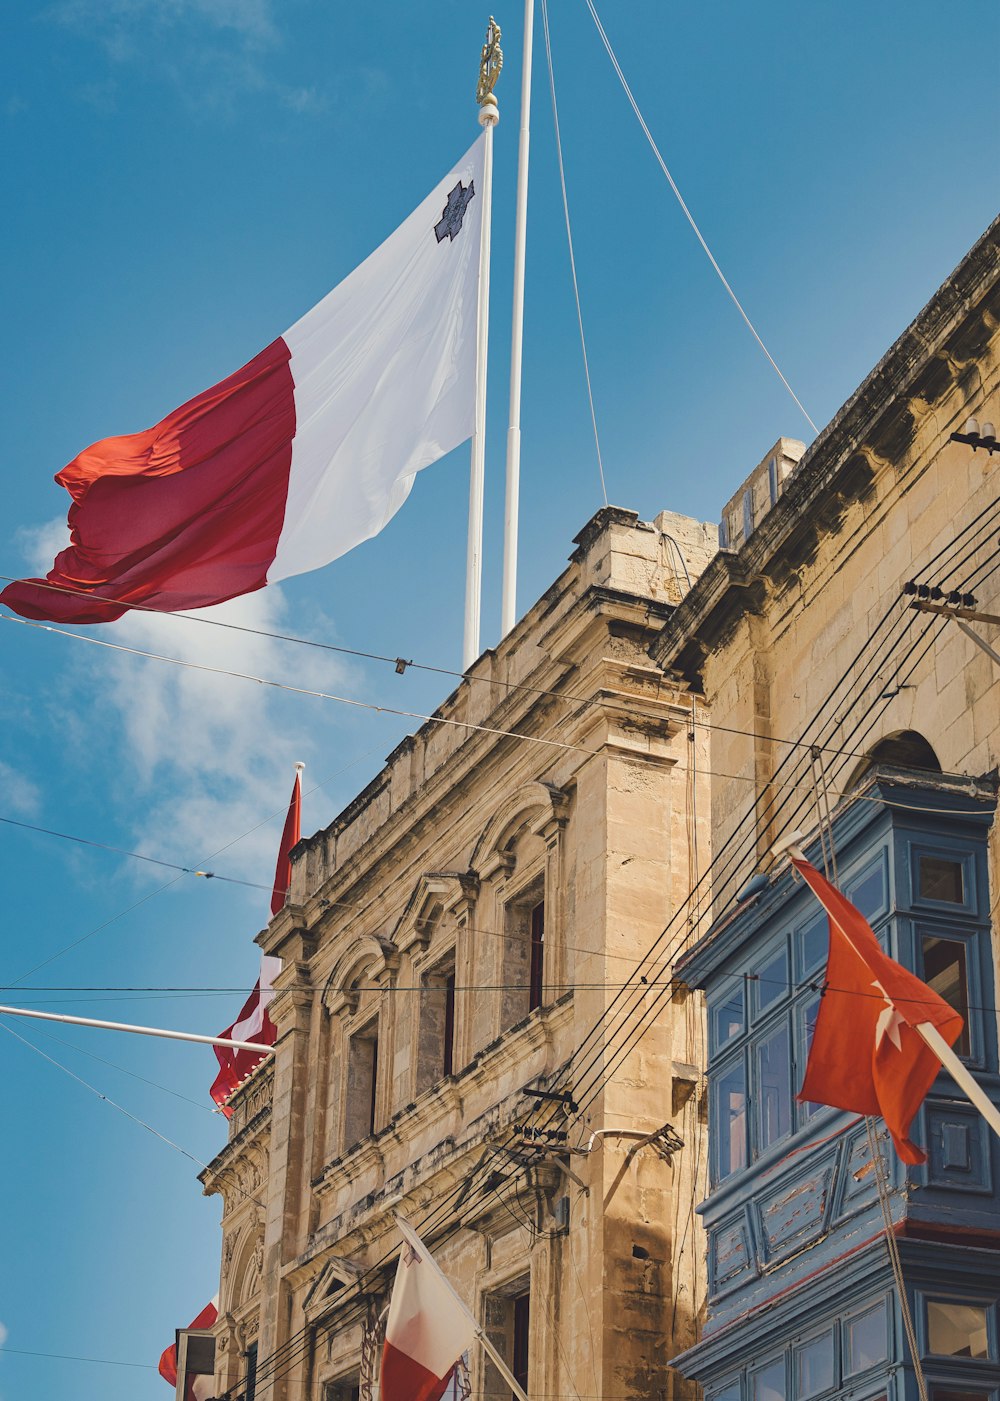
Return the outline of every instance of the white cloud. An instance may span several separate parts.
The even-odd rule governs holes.
[[[4,807],[12,814],[25,818],[37,817],[40,811],[40,790],[33,781],[4,761],[0,759],[0,792],[3,796]]]
[[[348,692],[358,679],[355,669],[339,655],[163,614],[132,612],[113,624],[81,630],[89,636],[192,663],[190,668],[69,641],[56,642],[67,673],[50,690],[50,706],[73,750],[89,763],[97,746],[100,764],[110,760],[119,767],[107,790],[116,797],[136,851],[187,865],[202,859],[286,807],[295,761],[304,760],[314,781],[329,775],[314,770],[312,760],[328,749],[344,718],[342,706],[197,668],[210,667],[329,692]],[[193,615],[266,632],[294,632],[280,587],[272,586]],[[272,875],[279,819],[243,839],[217,863],[220,871],[265,884]],[[31,569],[44,574],[68,536],[62,520],[21,532],[19,538]],[[33,786],[21,776],[19,794],[23,805],[33,800]],[[322,619],[308,630],[322,630]]]
[[[49,20],[99,45],[113,69],[140,67],[144,77],[154,75],[174,86],[188,107],[228,110],[249,95],[267,96],[293,112],[305,114],[322,109],[326,102],[315,89],[292,86],[275,78],[268,61],[283,44],[283,36],[275,19],[273,0],[57,0],[46,12]],[[91,81],[79,92],[83,101],[113,103],[117,95],[113,83]]]

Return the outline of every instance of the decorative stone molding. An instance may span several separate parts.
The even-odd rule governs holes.
[[[405,908],[392,932],[392,939],[401,952],[426,950],[440,916],[450,912],[460,919],[475,903],[479,893],[479,879],[474,871],[455,871],[429,872],[422,874],[408,900]]]
[[[544,827],[553,822],[560,831],[568,821],[570,796],[553,784],[543,781],[536,781],[525,785],[501,804],[475,843],[468,866],[483,879],[488,879],[500,871],[508,878],[514,871],[516,860],[513,848],[516,838],[525,830],[541,835]]]
[[[363,1262],[358,1259],[334,1256],[327,1260],[303,1300],[303,1310],[307,1324],[313,1325],[321,1320],[324,1315],[342,1301],[343,1291],[355,1285],[365,1269]]]
[[[398,968],[400,952],[393,940],[377,935],[370,935],[353,942],[337,961],[325,985],[322,996],[323,1006],[330,1015],[346,1012],[352,1015],[358,1008],[360,995],[353,985],[363,974],[367,981],[375,982]]]

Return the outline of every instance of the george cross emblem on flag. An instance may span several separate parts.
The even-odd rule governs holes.
[[[440,220],[433,228],[438,243],[442,242],[446,237],[453,241],[461,229],[467,207],[475,193],[473,180],[468,187],[463,187],[461,179],[450,192]]]
[[[902,1049],[899,1031],[900,1026],[905,1024],[905,1020],[886,993],[880,981],[875,979],[872,984],[884,998],[885,1005],[880,1011],[876,1026],[876,1051],[880,1048],[884,1037],[888,1039],[897,1050]]]

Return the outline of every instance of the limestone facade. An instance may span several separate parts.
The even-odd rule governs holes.
[[[665,512],[649,525],[630,512],[607,507],[582,531],[568,567],[498,648],[484,654],[430,722],[399,745],[377,777],[332,824],[295,848],[290,901],[258,939],[284,962],[271,1012],[280,1033],[274,1057],[235,1093],[228,1142],[201,1178],[224,1202],[216,1393],[242,1397],[254,1366],[257,1401],[345,1401],[377,1377],[361,1361],[391,1288],[397,1243],[392,1208],[424,1232],[441,1265],[535,1396],[654,1397],[685,1389],[666,1361],[694,1339],[704,1283],[703,1246],[692,1208],[703,1187],[703,1101],[696,1081],[702,1018],[694,998],[663,997],[666,967],[653,961],[624,989],[708,859],[708,740],[686,683],[666,681],[647,650],[717,549],[716,528]],[[469,1361],[474,1396],[501,1396],[505,1389],[477,1349]]]

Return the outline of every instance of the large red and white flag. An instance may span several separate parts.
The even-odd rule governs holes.
[[[397,1222],[404,1238],[389,1309],[380,1380],[380,1401],[439,1401],[447,1388],[455,1366],[475,1338],[476,1328],[472,1317],[441,1272],[416,1232],[397,1216]]]
[[[218,1034],[222,1037],[273,1046],[278,1033],[266,1010],[273,999],[273,981],[281,967],[281,959],[262,954],[259,979],[235,1022]],[[301,764],[297,769],[279,848],[271,900],[271,915],[276,915],[286,902],[291,878],[290,852],[299,840],[301,833]],[[229,1097],[248,1075],[261,1063],[263,1056],[257,1052],[217,1046],[214,1049],[220,1068],[210,1090],[211,1097],[227,1117],[232,1113],[225,1104]]]
[[[148,431],[103,439],[78,455],[54,479],[71,494],[69,547],[60,552],[45,580],[21,580],[6,587],[0,601],[27,618],[77,623],[106,622],[121,616],[130,603],[167,612],[204,607],[325,565],[380,531],[408,497],[416,473],[472,436],[474,415],[484,140],[482,136],[407,220],[329,295],[240,370],[189,401]]]
[[[926,1154],[907,1137],[911,1122],[942,1066],[914,1027],[930,1022],[950,1047],[964,1027],[961,1015],[920,979],[885,954],[863,915],[794,848],[790,859],[826,909],[829,917],[829,952],[824,989],[799,1099],[883,1118],[901,1159],[910,1165],[925,1162]]]
[[[188,1378],[185,1401],[202,1401],[211,1396],[214,1389],[214,1380],[212,1375]],[[176,1388],[177,1382],[177,1350],[175,1342],[163,1351],[159,1361],[158,1370],[161,1376],[172,1386]],[[208,1330],[215,1324],[218,1316],[218,1297],[216,1296],[196,1317],[188,1326],[190,1330]]]

